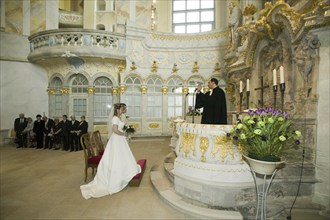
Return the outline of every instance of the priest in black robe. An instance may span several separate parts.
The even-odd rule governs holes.
[[[196,100],[196,104],[195,108],[197,109],[203,107],[203,113],[201,123],[204,124],[227,124],[227,114],[226,99],[224,91],[219,87],[218,86],[218,80],[214,78],[211,78],[208,83],[208,86],[210,90],[206,93],[205,94],[201,92],[202,88],[202,84],[198,84],[197,89]]]

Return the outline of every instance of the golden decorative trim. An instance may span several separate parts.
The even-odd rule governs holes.
[[[151,66],[151,71],[153,72],[157,72],[158,68],[157,62],[154,60]]]
[[[182,89],[182,93],[184,94],[188,94],[189,89],[185,87],[183,88]]]
[[[230,155],[234,160],[234,154],[233,147],[231,143],[231,139],[226,136],[214,136],[214,147],[212,151],[212,155],[214,159],[217,153],[219,153],[221,157],[221,162],[225,162],[224,161],[227,155]]]
[[[206,137],[201,137],[200,140],[200,145],[199,147],[202,153],[201,158],[201,162],[205,162],[206,161],[205,156],[205,154],[209,146],[209,139]]]
[[[66,87],[62,87],[60,91],[63,93],[61,94],[68,94],[70,92],[70,88]]]
[[[192,71],[194,73],[198,72],[200,67],[199,68],[198,63],[199,62],[195,61],[193,66]]]
[[[112,93],[114,94],[118,94],[119,90],[118,88],[112,88]]]
[[[118,66],[118,72],[120,73],[124,71],[125,67],[122,61],[121,62]]]
[[[133,71],[137,69],[136,64],[135,66],[135,62],[132,62],[132,65],[130,67],[131,70]]]
[[[163,94],[167,94],[168,92],[168,87],[164,86],[163,88],[162,86],[162,92]]]
[[[195,142],[196,134],[194,134],[182,132],[181,135],[181,141],[179,149],[179,151],[183,150],[185,155],[185,157],[187,157],[191,149],[193,151],[193,155],[195,155]]]
[[[141,86],[140,89],[142,94],[146,94],[148,89],[147,86]]]
[[[203,90],[204,94],[205,93],[209,91],[209,88],[208,87],[204,87]]]
[[[120,85],[119,89],[120,93],[124,93],[126,90],[126,85],[122,85],[124,84]]]
[[[88,87],[87,90],[88,94],[94,94],[95,92],[95,88],[93,87]]]
[[[158,123],[151,123],[147,126],[151,129],[156,129],[160,128],[160,124]]]
[[[56,90],[52,88],[48,88],[47,91],[48,94],[51,95],[55,94],[56,92]]]

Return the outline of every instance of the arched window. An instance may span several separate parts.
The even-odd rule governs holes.
[[[56,116],[58,117],[62,115],[63,111],[63,100],[61,90],[63,84],[61,79],[58,77],[54,77],[51,82],[50,85],[55,91],[54,98],[49,100],[51,101],[53,105],[50,106],[54,106],[54,109],[49,111],[55,114],[51,116]]]
[[[101,117],[108,116],[110,111],[110,105],[111,107],[113,103],[113,99],[112,92],[113,84],[111,80],[106,77],[98,77],[94,82],[95,93],[94,96],[94,116],[97,117]]]
[[[161,89],[163,84],[161,79],[157,77],[152,77],[147,80],[148,93],[147,94],[147,117],[150,118],[161,118],[162,116],[162,91]]]
[[[73,113],[76,117],[78,116],[87,115],[87,95],[88,81],[86,77],[80,74],[77,74],[77,75],[73,77],[71,88],[72,92],[73,104]]]
[[[181,116],[182,116],[183,99],[182,95],[183,83],[181,79],[176,77],[172,77],[174,78],[169,79],[167,84],[168,88],[168,117]]]
[[[128,77],[125,82],[126,84],[126,98],[125,102],[128,108],[128,113],[127,111],[128,116],[136,118],[141,118],[141,100],[142,102],[141,95],[141,90],[140,92],[141,85],[141,81],[139,78],[132,76],[133,77]]]

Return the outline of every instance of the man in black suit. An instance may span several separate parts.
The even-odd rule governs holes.
[[[50,150],[53,146],[53,136],[52,136],[53,134],[52,129],[53,129],[55,124],[54,121],[46,116],[44,116],[43,119],[45,122],[45,127],[44,131],[45,139],[45,144],[44,149],[49,148]]]
[[[214,78],[211,78],[208,83],[208,86],[210,90],[206,93],[205,94],[201,92],[202,86],[201,84],[198,84],[197,88],[196,103],[196,109],[201,108],[203,107],[202,124],[227,124],[227,115],[226,100],[224,91],[219,87],[218,86],[218,80]]]
[[[28,123],[26,118],[25,118],[23,113],[20,113],[18,118],[15,119],[14,124],[14,129],[16,133],[16,143],[18,144],[17,148],[26,147],[27,147],[27,134],[22,131],[26,128],[27,124]]]
[[[70,125],[71,123],[70,130],[70,134],[69,138],[70,142],[70,151],[77,151],[79,147],[78,134],[77,135],[79,128],[79,122],[76,120],[74,115],[72,115]]]
[[[42,119],[42,117],[39,113],[36,117],[37,120],[34,121],[34,124],[33,131],[36,135],[37,148],[39,149],[43,148],[44,142],[44,135],[45,123]]]
[[[70,130],[71,126],[70,121],[67,120],[67,115],[63,115],[62,117],[62,121],[60,123],[62,139],[63,148],[61,149],[67,151],[69,150],[69,140]]]

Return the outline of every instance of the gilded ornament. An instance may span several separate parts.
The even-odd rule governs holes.
[[[205,154],[209,146],[209,139],[206,137],[201,137],[200,140],[200,146],[199,146],[202,153],[201,158],[201,162],[205,162],[206,161]]]
[[[182,88],[182,93],[184,94],[188,94],[188,90],[189,92],[188,88]]]
[[[56,90],[52,88],[48,88],[47,91],[48,94],[51,95],[56,93]]]
[[[179,151],[184,151],[185,157],[187,157],[191,149],[193,151],[193,155],[195,155],[195,142],[196,134],[194,134],[182,132],[181,135],[181,141],[179,149]]]
[[[206,93],[210,90],[209,89],[208,87],[204,87],[203,90],[204,93]]]
[[[120,91],[120,93],[124,93],[126,90],[126,86],[124,85],[120,85],[119,89]]]
[[[214,67],[214,71],[219,71],[221,68],[219,63],[216,63]]]
[[[118,69],[119,73],[124,72],[122,71],[126,68],[125,67],[123,63],[122,61],[118,67]]]
[[[151,71],[153,72],[157,72],[158,68],[157,62],[154,60],[151,67]]]
[[[192,71],[194,73],[199,71],[199,68],[198,63],[199,62],[195,61],[193,66]]]
[[[88,87],[87,90],[88,94],[94,94],[95,92],[95,88],[93,87]]]
[[[142,94],[146,94],[147,92],[147,87],[145,86],[141,86],[141,88],[140,89]]]
[[[168,92],[168,87],[162,87],[162,92],[163,94],[167,94]]]
[[[224,162],[227,155],[231,155],[232,159],[234,159],[234,153],[233,148],[231,143],[232,143],[231,139],[226,136],[214,136],[214,147],[212,150],[212,155],[214,159],[219,152],[221,158],[221,162]]]
[[[66,87],[65,87],[61,88],[62,95],[63,94],[68,94],[70,92],[70,88]]]
[[[112,93],[114,94],[118,94],[118,88],[112,88]]]
[[[160,126],[160,124],[158,123],[151,123],[147,126],[151,129],[158,129]]]
[[[172,73],[176,73],[178,71],[177,66],[177,64],[175,62],[172,69]]]
[[[132,65],[130,67],[131,70],[133,71],[137,69],[136,64],[135,66],[135,62],[132,62]]]

